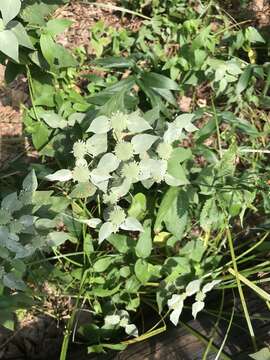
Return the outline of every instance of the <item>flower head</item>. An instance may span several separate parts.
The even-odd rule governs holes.
[[[125,220],[126,216],[125,212],[121,207],[117,206],[110,212],[109,217],[109,219],[113,226],[118,228]]]
[[[112,114],[111,117],[111,125],[114,131],[118,132],[122,132],[123,131],[127,128],[128,120],[128,115],[123,113],[119,111],[116,111],[118,112]]]
[[[76,166],[73,170],[73,180],[79,182],[85,182],[89,181],[90,176],[90,172],[88,168],[89,167],[81,166]]]
[[[140,169],[139,164],[138,164],[135,162],[132,162],[124,164],[122,171],[122,175],[126,178],[132,182],[137,182],[139,177]]]
[[[124,161],[126,161],[132,158],[133,154],[133,148],[131,143],[123,141],[116,144],[115,150],[115,154],[118,159]]]
[[[104,194],[103,197],[103,201],[106,203],[112,204],[112,205],[117,203],[119,199],[119,197],[116,192],[112,192],[108,194]]]
[[[87,147],[85,142],[81,140],[75,142],[73,146],[73,153],[75,157],[75,158],[80,159],[84,158],[85,155],[86,157],[87,151]]]
[[[160,158],[164,160],[168,160],[170,157],[173,149],[171,144],[163,142],[159,144],[156,151]]]

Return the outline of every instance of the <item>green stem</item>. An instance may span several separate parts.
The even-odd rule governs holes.
[[[253,328],[249,314],[247,306],[239,277],[238,269],[235,255],[234,250],[232,238],[230,230],[228,226],[227,231],[227,236],[233,264],[235,275],[236,280],[239,294],[246,320],[249,331],[254,349],[256,352],[257,350],[257,346],[254,332]]]

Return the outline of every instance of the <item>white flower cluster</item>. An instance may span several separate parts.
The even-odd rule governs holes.
[[[128,114],[118,112],[109,117],[102,115],[94,119],[86,132],[92,134],[86,141],[81,140],[76,142],[73,147],[73,152],[75,159],[75,166],[73,170],[61,170],[47,177],[50,181],[66,181],[71,179],[79,183],[88,183],[103,193],[103,201],[111,210],[108,221],[101,227],[99,240],[102,241],[112,233],[124,228],[131,231],[141,231],[142,228],[138,222],[126,217],[124,210],[120,208],[118,204],[121,199],[128,194],[134,183],[141,182],[145,188],[149,188],[155,183],[165,182],[171,186],[180,186],[188,183],[185,173],[181,163],[192,155],[190,150],[175,146],[175,142],[184,138],[184,131],[191,132],[198,129],[191,123],[195,114],[184,114],[177,117],[172,123],[168,123],[167,129],[162,136],[153,134],[154,130],[138,111]],[[116,225],[112,219],[119,218],[124,221],[116,221]]]

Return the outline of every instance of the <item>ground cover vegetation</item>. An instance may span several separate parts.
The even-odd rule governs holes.
[[[19,0],[0,0],[0,61],[6,66],[5,79],[8,84],[20,74],[27,76],[31,106],[24,109],[24,130],[39,158],[22,171],[23,181],[10,175],[14,164],[8,164],[0,175],[1,189],[0,230],[0,322],[9,329],[15,326],[14,313],[18,317],[34,308],[42,309],[46,293],[44,286],[54,289],[61,298],[71,299],[68,318],[66,322],[60,359],[66,359],[69,344],[77,339],[87,346],[89,353],[123,349],[128,345],[166,330],[166,324],[182,325],[182,311],[195,318],[208,311],[208,298],[213,299],[219,308],[213,315],[217,323],[221,319],[227,293],[231,299],[227,331],[219,348],[214,347],[215,328],[207,342],[204,359],[213,351],[217,353],[216,358],[231,358],[222,351],[234,320],[237,298],[242,306],[243,323],[250,335],[254,359],[269,358],[270,353],[266,346],[256,337],[246,295],[249,290],[260,298],[262,307],[270,307],[270,295],[267,290],[269,278],[269,137],[270,77],[268,28],[257,28],[250,18],[238,22],[229,14],[224,4],[214,1],[169,0],[165,1],[123,1],[94,5],[115,10],[120,19],[125,17],[138,19],[138,28],[113,27],[100,20],[89,30],[90,54],[82,46],[69,51],[58,42],[59,36],[71,26],[71,20],[54,17],[54,12],[64,2]],[[151,327],[143,326],[144,309],[150,310],[157,320]],[[75,318],[79,312],[87,312],[92,318],[85,324],[78,326]],[[248,6],[243,2],[238,7],[244,9]]]

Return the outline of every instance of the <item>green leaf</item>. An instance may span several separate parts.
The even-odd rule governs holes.
[[[9,274],[5,274],[3,278],[3,284],[7,287],[11,289],[22,290],[22,291],[26,290],[26,286],[22,279],[21,279],[17,277],[12,273],[7,273]]]
[[[55,232],[50,232],[47,238],[48,245],[52,247],[56,247],[61,245],[66,242],[66,241],[70,239],[70,237],[68,233],[64,232],[60,232],[54,231]]]
[[[147,202],[146,197],[143,193],[139,193],[132,197],[132,202],[130,207],[128,211],[129,216],[133,217],[139,220],[139,221],[143,219],[145,215],[147,208]]]
[[[57,129],[55,128],[63,129],[67,127],[68,125],[67,121],[57,114],[53,112],[49,112],[45,113],[45,112],[40,115],[40,116],[50,128]]]
[[[53,37],[63,32],[69,27],[71,26],[72,22],[71,20],[65,19],[51,19],[53,20],[49,20],[46,25],[46,31]]]
[[[26,22],[32,25],[36,25],[43,26],[46,24],[45,18],[47,20],[48,16],[60,5],[51,4],[47,4],[50,2],[54,2],[55,3],[56,1],[44,1],[36,2],[38,1],[32,2],[34,1],[27,1],[27,6],[25,6],[22,10],[20,14],[20,17]]]
[[[42,53],[44,57],[51,66],[54,64],[55,54],[55,43],[51,35],[47,34],[41,34],[40,41],[40,45]]]
[[[151,225],[152,224],[148,221],[146,221],[144,225],[144,232],[140,234],[140,235],[135,248],[136,254],[139,257],[144,259],[150,256],[151,255],[152,247]]]
[[[249,26],[245,31],[245,36],[248,41],[250,41],[250,43],[255,43],[259,42],[261,43],[265,43],[265,41],[263,37],[260,34],[256,28]]]
[[[141,79],[146,86],[152,88],[164,89],[173,90],[179,90],[179,87],[177,83],[169,78],[163,75],[151,72],[146,72],[142,74],[142,79]]]
[[[101,227],[99,231],[99,244],[100,244],[106,239],[113,233],[113,225],[109,222],[105,222]]]
[[[180,240],[181,239],[186,227],[188,218],[188,199],[186,193],[178,188],[173,187],[168,190],[164,196],[160,205],[156,220],[154,228],[155,233],[159,233],[163,228],[163,222],[169,232],[170,232]]]
[[[45,146],[48,144],[50,133],[51,133],[45,124],[39,122],[37,123],[36,123],[33,129],[32,136],[32,140],[36,150],[41,151],[42,155],[52,156],[53,152],[53,149],[48,146]]]
[[[21,209],[23,205],[21,201],[18,200],[17,193],[15,192],[16,193],[12,193],[4,197],[1,204],[2,209],[4,209],[10,212],[11,213],[17,211]]]
[[[151,275],[149,272],[148,268],[148,264],[145,260],[141,259],[138,259],[135,264],[134,270],[135,272],[135,274],[138,279],[142,284],[146,284],[149,279]]]
[[[132,243],[130,239],[126,235],[118,234],[111,234],[107,240],[110,244],[112,244],[117,251],[121,253],[126,253],[130,250]]]
[[[73,67],[77,65],[77,62],[73,57],[65,48],[60,45],[55,43],[52,36],[49,34],[41,34],[40,41],[40,45],[42,53],[44,57],[52,68],[58,68]]]
[[[6,311],[1,309],[0,318],[0,325],[9,330],[14,331],[15,329],[15,317],[13,312],[8,310]]]
[[[89,292],[90,294],[99,297],[110,297],[119,292],[119,288],[120,288],[122,284],[120,282],[115,288],[111,289],[97,288],[99,287],[94,288],[91,292]]]
[[[19,14],[21,7],[21,1],[19,0],[1,0],[0,5],[0,9],[5,26],[9,21],[13,19]],[[0,41],[1,43],[1,39]]]
[[[264,347],[264,348],[257,352],[252,354],[249,354],[249,357],[255,360],[270,360],[270,348],[266,347]]]
[[[0,32],[0,51],[11,58],[17,62],[19,62],[19,44],[17,38],[13,32],[9,30],[5,30]]]
[[[22,185],[25,192],[26,191],[33,192],[37,190],[38,184],[35,172],[33,169],[27,176],[24,180]]]
[[[134,66],[135,64],[134,60],[132,58],[120,57],[105,57],[107,58],[96,60],[94,60],[93,64],[95,65],[109,69],[112,68],[129,68]]]
[[[214,229],[217,222],[218,212],[218,211],[215,199],[211,198],[207,199],[202,209],[200,216],[200,225],[205,232],[206,232],[210,231],[213,227]]]
[[[178,180],[177,186],[178,185],[184,185],[189,183],[188,178],[187,180],[186,175],[184,169],[181,164],[183,162],[188,159],[192,158],[192,153],[190,149],[185,149],[180,147],[173,150],[171,155],[168,161],[168,166],[167,170],[168,174],[172,176],[176,179]]]
[[[33,50],[35,49],[25,29],[21,23],[17,21],[13,20],[15,21],[10,21],[6,28],[7,30],[11,30],[15,35],[17,38],[19,45],[30,49]]]
[[[96,272],[103,272],[115,261],[115,257],[108,257],[110,256],[99,259],[95,262],[93,266],[93,271]]]
[[[252,72],[253,69],[251,65],[249,65],[245,68],[244,72],[241,75],[236,86],[236,92],[237,94],[241,94],[248,86],[249,82],[251,78]]]

